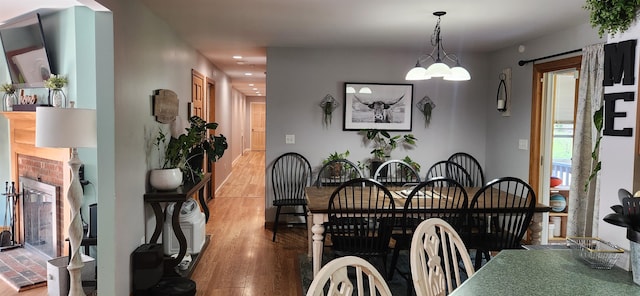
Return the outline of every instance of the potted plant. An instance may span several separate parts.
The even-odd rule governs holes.
[[[618,192],[618,197],[621,204],[611,206],[611,208],[614,212],[607,215],[603,218],[604,221],[614,225],[626,228],[627,232],[627,238],[630,242],[631,250],[631,254],[630,256],[632,265],[633,279],[636,284],[640,285],[640,201],[640,192],[638,192],[634,195],[622,188]]]
[[[44,81],[46,88],[50,89],[51,93],[50,92],[51,102],[54,107],[67,108],[68,104],[66,97],[62,89],[67,83],[67,78],[63,76],[51,74],[49,78]]]
[[[325,177],[337,177],[342,175],[343,173],[343,163],[337,162],[336,162],[326,171],[328,175]],[[323,166],[332,161],[342,159],[346,159],[349,155],[350,154],[349,150],[344,151],[346,152],[340,153],[336,152],[332,153],[326,158],[322,161]]]
[[[377,168],[390,157],[391,152],[401,145],[405,146],[406,148],[415,146],[417,139],[413,134],[408,134],[391,136],[388,131],[375,129],[368,129],[361,131],[365,138],[365,142],[372,143],[374,149],[370,152],[372,155],[369,166],[371,175],[373,176]],[[382,176],[384,176],[385,172],[381,172]]]
[[[6,83],[1,85],[0,87],[0,91],[1,89],[4,93],[2,101],[3,105],[3,111],[13,111],[13,106],[18,103],[17,102],[17,98],[15,93],[15,89],[11,83]]]
[[[164,148],[162,169],[169,169],[178,168],[181,172],[185,180],[192,183],[196,183],[204,175],[202,167],[205,155],[209,162],[216,162],[224,153],[228,146],[226,139],[223,135],[207,135],[207,130],[215,130],[218,126],[217,122],[209,123],[197,116],[192,116],[189,120],[190,126],[184,130],[185,132],[177,136],[172,136],[166,146],[163,146],[166,141],[166,136],[160,131],[155,143],[158,149]]]
[[[637,0],[609,0],[605,1],[601,0],[587,0],[583,8],[589,10],[590,14],[590,22],[593,27],[598,27],[598,33],[601,38],[606,32],[612,35],[617,33],[626,31],[630,27],[631,23],[635,20],[640,4]]]
[[[418,173],[420,172],[420,168],[421,168],[420,164],[412,160],[409,156],[405,156],[402,160],[403,161],[409,165]],[[401,176],[405,179],[408,179],[408,175],[409,177],[411,173],[407,168],[403,168],[401,172]]]

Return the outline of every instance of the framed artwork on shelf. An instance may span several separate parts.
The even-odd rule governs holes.
[[[412,114],[413,88],[413,84],[393,84],[371,83],[356,83],[346,82],[344,88],[345,95],[344,114],[344,123],[343,130],[354,130],[373,129],[395,131],[411,131],[412,127]]]

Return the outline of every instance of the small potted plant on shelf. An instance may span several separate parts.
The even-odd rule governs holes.
[[[207,130],[215,130],[218,126],[216,122],[210,123],[206,122],[198,116],[192,116],[189,120],[190,126],[186,128],[184,133],[171,137],[168,143],[166,143],[167,136],[161,131],[159,133],[154,144],[159,150],[164,149],[162,164],[162,169],[169,170],[173,170],[177,168],[180,172],[180,176],[185,180],[191,183],[195,183],[200,180],[204,173],[202,167],[205,155],[209,162],[216,162],[224,153],[228,146],[226,139],[223,135],[207,135]],[[181,183],[176,186],[162,190],[169,190],[177,188]],[[155,189],[161,189],[157,187],[152,184]]]
[[[371,129],[361,131],[365,138],[365,143],[372,143],[374,149],[370,152],[373,156],[370,160],[370,174],[372,177],[379,166],[390,157],[391,152],[401,145],[405,146],[405,148],[409,148],[415,146],[417,139],[413,134],[408,134],[391,136],[391,134],[385,130]],[[380,172],[384,176],[385,172]]]
[[[53,107],[66,108],[68,104],[66,97],[62,89],[68,82],[66,77],[64,76],[51,74],[49,78],[44,81],[46,88],[50,89],[50,93],[51,101]]]
[[[3,107],[3,111],[13,111],[13,106],[18,103],[17,102],[17,98],[15,93],[15,89],[11,83],[4,83],[0,88],[4,93],[2,101]]]

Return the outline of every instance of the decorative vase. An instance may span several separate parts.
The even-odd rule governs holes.
[[[16,103],[17,105],[17,96],[15,92],[13,93],[5,93],[2,100],[3,106],[3,111],[13,111],[13,107]]]
[[[177,189],[181,185],[183,180],[183,176],[181,170],[178,168],[174,168],[170,169],[157,169],[151,170],[149,178],[150,185],[154,188],[161,191],[168,191]]]
[[[66,96],[62,90],[63,89],[51,89],[51,95],[52,103],[53,107],[62,108],[67,108],[68,103],[67,100]]]

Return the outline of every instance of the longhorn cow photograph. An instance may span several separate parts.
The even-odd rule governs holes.
[[[343,130],[352,130],[373,129],[397,131],[410,131],[412,127],[412,114],[413,84],[388,84],[366,83],[345,83],[344,126]]]

